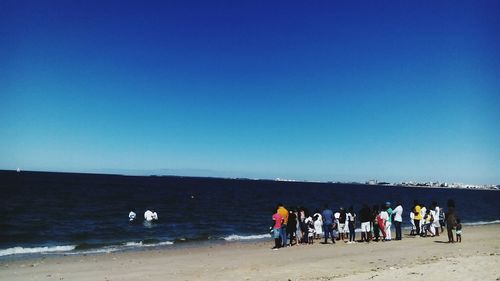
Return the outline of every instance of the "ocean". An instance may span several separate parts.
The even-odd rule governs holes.
[[[215,243],[259,239],[270,239],[268,230],[271,223],[271,216],[277,203],[283,203],[287,206],[304,206],[312,212],[321,208],[326,203],[333,209],[352,206],[358,211],[364,202],[371,205],[400,200],[403,204],[405,225],[409,224],[409,211],[415,198],[426,205],[436,200],[445,209],[448,198],[455,201],[458,215],[466,225],[500,223],[500,191],[401,187],[347,184],[290,182],[259,180],[205,178],[165,176],[131,176],[64,173],[0,171],[0,258],[19,256],[54,254],[80,254],[106,252],[153,247],[174,247],[178,245],[194,245],[201,242]],[[155,210],[160,218],[154,223],[144,223],[143,214],[147,209]],[[134,209],[138,217],[135,222],[129,223],[128,213]]]

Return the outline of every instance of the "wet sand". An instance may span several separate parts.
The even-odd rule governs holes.
[[[317,239],[314,245],[303,245],[286,248],[275,251],[271,250],[273,241],[247,243],[229,243],[221,245],[203,245],[198,247],[172,248],[93,255],[57,256],[47,256],[43,258],[0,261],[0,280],[83,280],[268,280],[430,280],[445,278],[449,280],[500,280],[500,224],[463,227],[463,243],[448,244],[446,235],[432,238],[409,237],[405,235],[403,241],[379,242],[348,244],[342,243],[323,245]]]

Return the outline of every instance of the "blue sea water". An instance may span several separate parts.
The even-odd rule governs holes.
[[[261,180],[241,180],[208,178],[102,175],[86,174],[0,171],[0,256],[11,256],[16,254],[53,253],[85,253],[102,252],[141,247],[195,243],[203,241],[229,241],[247,239],[269,238],[268,231],[271,216],[277,203],[281,202],[288,206],[305,206],[312,212],[327,203],[334,209],[352,206],[358,211],[363,203],[371,205],[400,200],[403,204],[405,221],[409,224],[409,210],[415,198],[426,205],[435,200],[446,209],[446,201],[451,198],[456,202],[458,215],[465,223],[474,224],[500,222],[500,191],[440,189],[321,183],[282,182]],[[155,209],[160,219],[154,224],[144,223],[143,214],[148,209]],[[130,223],[128,217],[129,210],[135,210],[138,216],[136,223]]]

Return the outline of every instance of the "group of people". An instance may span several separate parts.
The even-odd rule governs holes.
[[[158,215],[154,210],[152,211],[150,210],[146,210],[144,214],[144,218],[146,222],[150,222],[158,220]],[[134,210],[133,210],[129,212],[129,220],[130,222],[134,222],[135,221],[137,216]]]
[[[330,238],[333,244],[341,240],[349,244],[356,243],[356,226],[360,225],[361,237],[359,242],[382,241],[392,241],[392,228],[395,228],[395,240],[402,240],[403,207],[400,201],[393,206],[390,201],[380,205],[375,205],[371,208],[365,203],[357,214],[352,206],[346,209],[341,207],[334,213],[326,203],[322,211],[316,210],[312,215],[307,208],[302,207],[286,209],[282,203],[278,204],[272,216],[273,223],[271,227],[271,234],[275,242],[273,249],[301,244],[313,244],[315,239],[320,239],[322,233],[325,245]],[[410,235],[425,237],[438,235],[443,232],[446,224],[449,242],[455,242],[454,231],[456,232],[456,241],[461,242],[461,224],[455,213],[455,204],[453,200],[448,200],[448,208],[446,215],[434,200],[427,208],[416,200],[410,212],[410,222],[412,226]]]

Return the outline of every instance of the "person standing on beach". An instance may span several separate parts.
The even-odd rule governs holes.
[[[348,209],[348,213],[346,215],[346,223],[348,224],[349,234],[349,242],[347,243],[355,243],[355,224],[356,214],[355,214],[352,206]]]
[[[382,234],[383,241],[385,241],[387,238],[387,232],[386,234],[387,224],[388,214],[386,210],[386,205],[382,205],[384,206],[381,206],[381,210],[378,216],[377,215],[377,220],[380,230]]]
[[[401,204],[402,203],[398,201],[396,205],[397,205],[395,209],[393,211],[394,219],[394,223],[396,231],[396,240],[401,240],[402,238],[401,228],[402,220],[403,208]]]
[[[281,247],[281,243],[280,236],[281,228],[283,220],[283,217],[277,212],[272,215],[273,224],[272,229],[272,234],[275,241],[275,246],[271,249],[275,250],[277,250]]]
[[[334,218],[333,211],[329,209],[327,204],[325,204],[324,209],[322,213],[323,221],[324,240],[324,244],[328,244],[328,237],[331,237],[333,245],[334,243],[335,245],[335,238],[333,232],[334,223],[333,225]]]
[[[280,232],[281,243],[282,247],[286,247],[287,245],[287,233],[286,229],[287,229],[288,218],[289,214],[287,209],[286,209],[282,203],[279,203],[277,207],[277,212],[283,219],[283,224],[281,225]]]
[[[365,242],[363,241],[369,242],[371,239],[371,213],[370,209],[367,204],[363,204],[363,205],[359,213],[360,214],[361,228],[361,242]]]
[[[420,221],[422,217],[421,214],[421,207],[417,200],[415,200],[414,203],[413,211],[414,215],[414,222],[416,230],[416,235],[420,235]]]
[[[459,243],[461,243],[462,231],[462,225],[460,219],[457,218],[456,221],[457,225],[456,223],[456,241]]]
[[[421,206],[420,213],[421,217],[420,224],[420,233],[421,235],[423,231],[422,228],[423,230],[423,226],[425,222],[425,220],[424,219],[427,212],[427,210],[426,206],[422,204]]]
[[[410,214],[410,222],[412,226],[411,227],[410,235],[413,236],[417,235],[416,234],[416,230],[415,221],[414,222],[415,215],[413,211],[409,212]]]
[[[339,214],[340,212],[339,221],[339,228],[340,238],[343,242],[346,237],[347,239],[347,232],[344,230],[348,229],[346,227],[346,212],[343,207],[340,207],[340,209]]]
[[[286,231],[289,236],[288,239],[289,245],[292,246],[293,244],[293,242],[294,240],[296,245],[297,243],[296,231],[297,229],[297,213],[295,209],[291,209],[289,213],[288,223],[287,224]]]
[[[334,213],[334,225],[335,223],[334,231],[337,242],[338,241],[340,240],[339,228],[340,222],[339,223],[340,215],[340,210],[338,210],[338,211]]]
[[[440,224],[440,209],[436,201],[433,201],[432,204],[432,209],[434,212],[434,217],[433,226],[435,231],[435,235],[438,236],[439,236]]]
[[[385,205],[385,210],[387,213],[387,217],[385,225],[386,239],[386,241],[391,241],[392,239],[391,229],[392,223],[392,215],[393,211],[391,207],[390,208],[391,204],[390,202],[386,202]]]
[[[372,221],[372,225],[374,241],[378,242],[380,237],[380,231],[379,222],[378,222],[380,210],[378,205],[374,205],[372,209],[372,218],[371,216]]]
[[[444,232],[445,220],[445,213],[443,208],[438,207],[439,209],[439,220],[441,231],[441,233]]]
[[[453,231],[457,223],[456,219],[455,208],[455,204],[453,200],[448,200],[447,205],[448,209],[445,216],[445,221],[447,229],[448,239],[448,243],[454,243],[454,238]]]
[[[319,210],[316,210],[316,211],[313,217],[314,221],[315,237],[316,239],[320,239],[320,235],[323,231],[322,232],[323,220]]]

